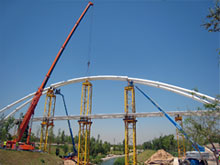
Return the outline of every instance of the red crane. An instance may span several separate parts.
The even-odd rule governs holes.
[[[23,135],[25,130],[27,127],[32,115],[33,115],[36,107],[44,89],[49,79],[51,74],[63,52],[71,37],[75,31],[79,24],[82,19],[86,13],[90,6],[94,5],[93,4],[92,2],[89,2],[81,15],[72,29],[58,53],[50,68],[43,81],[41,85],[38,89],[34,96],[30,105],[21,123],[19,129],[18,127],[17,138],[13,141],[8,141],[7,144],[10,148],[15,149],[15,144],[20,141]],[[33,150],[34,148],[34,147],[28,144],[23,144],[19,146],[21,148],[19,149],[29,150]],[[29,143],[29,140],[26,141]]]

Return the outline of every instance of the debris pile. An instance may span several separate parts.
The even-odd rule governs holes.
[[[162,149],[160,150],[159,150],[154,154],[146,161],[145,160],[145,165],[153,164],[157,164],[162,165],[160,164],[165,165],[169,165],[173,163],[174,158],[173,156]]]
[[[70,160],[65,160],[64,163],[64,165],[76,165],[76,163],[74,161]]]

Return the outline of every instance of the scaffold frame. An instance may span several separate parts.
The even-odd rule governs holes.
[[[84,165],[89,164],[90,139],[91,125],[92,125],[91,118],[87,117],[81,117],[79,121],[78,119],[79,126],[78,141],[78,159],[77,164],[80,165]],[[81,103],[80,114],[80,115],[84,115],[88,116],[91,115],[92,107],[92,85],[89,81],[85,81],[82,85]]]
[[[51,143],[49,139],[48,138],[49,134],[49,130],[52,129],[53,129],[54,126],[53,119],[50,119],[50,117],[54,117],[55,107],[56,101],[56,97],[54,93],[54,90],[50,88],[51,89],[48,89],[45,101],[44,112],[43,117],[44,115],[44,118],[41,124],[41,129],[40,144],[39,149],[45,152],[48,152],[47,146],[49,141],[49,153],[50,151],[50,143]]]
[[[176,131],[177,142],[178,150],[178,158],[180,159],[184,159],[186,157],[185,144],[185,139],[183,134],[181,133],[180,132],[177,128]],[[175,117],[175,121],[183,128],[182,116],[178,115]]]
[[[136,117],[135,117],[129,114],[132,113],[132,114],[136,113],[135,104],[135,92],[134,87],[132,83],[128,83],[130,84],[124,88],[124,97],[125,111],[126,115],[124,119],[125,127],[125,165],[127,165],[131,164],[135,165],[137,164],[136,147],[136,121],[137,123]],[[130,148],[132,148],[132,151],[130,151]],[[131,155],[132,153],[132,157],[128,157]]]

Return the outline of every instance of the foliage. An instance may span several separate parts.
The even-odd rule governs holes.
[[[29,131],[29,125],[27,125],[27,127],[25,129],[20,141],[22,142],[26,142],[27,140],[28,135]],[[19,120],[16,120],[15,123],[17,125],[18,129],[19,129],[22,122],[24,118],[24,117],[23,113],[20,113]]]
[[[61,141],[62,143],[65,142],[66,138],[65,140],[65,134],[64,129],[61,134]]]
[[[106,155],[98,154],[94,159],[91,155],[91,162],[94,164],[100,164],[102,162],[102,158],[106,157],[104,156]]]
[[[59,156],[60,150],[59,148],[56,148],[56,156]]]
[[[116,159],[114,163],[114,165],[124,165],[125,163],[125,158],[124,157],[120,157]]]
[[[90,140],[90,155],[92,155],[94,157],[98,156],[98,154],[101,154],[108,155],[106,154],[110,151],[111,145],[110,143],[106,142],[103,143],[101,139],[100,141],[98,137],[97,141],[93,136]]]
[[[64,144],[63,147],[64,154],[66,154],[68,152],[69,148],[67,144]]]
[[[100,141],[100,136],[99,134],[97,140],[93,137],[90,138],[90,155],[92,158],[92,162],[96,164],[101,162],[102,160],[100,159],[104,157],[110,152],[111,144],[105,141],[104,144],[101,139]]]
[[[218,99],[212,103],[204,105],[204,109],[207,111],[205,111],[200,115],[202,116],[195,116],[197,115],[193,111],[191,116],[185,119],[185,129],[187,133],[193,140],[193,141],[197,142],[201,145],[211,144],[214,150],[212,151],[216,151],[216,147],[212,144],[216,142],[219,143],[220,143],[220,127],[219,129],[220,121],[220,104]]]
[[[203,26],[210,32],[220,32],[220,25],[219,27],[220,19],[220,0],[216,0],[216,3],[214,8],[209,8],[209,14],[206,16],[207,22],[202,25]]]
[[[53,127],[50,127],[48,133],[49,131],[48,138],[51,143],[53,143],[55,142],[55,135],[53,131]]]
[[[4,116],[3,114],[0,118],[0,140],[3,141],[7,140],[11,140],[12,137],[11,136],[9,132],[10,129],[13,128],[14,124],[14,119],[13,117],[9,117],[7,120],[4,120]]]
[[[31,133],[30,140],[32,142],[36,142],[41,140],[36,136],[35,135],[32,131]]]
[[[102,142],[102,140],[100,140],[100,134],[96,139],[93,137],[90,138],[90,150],[91,162],[97,164],[101,162],[102,160],[100,159],[104,157],[108,154],[109,154],[111,148],[111,144],[108,142]],[[73,152],[72,139],[70,135],[65,135],[65,132],[60,129],[58,129],[58,133],[57,136],[53,134],[53,132],[52,131],[50,135],[52,136],[51,139],[55,140],[52,142],[59,144],[55,147],[56,146],[52,146],[52,153],[55,154],[56,154],[56,149],[59,149],[59,154],[57,153],[59,155],[66,155],[66,153],[71,152]],[[77,145],[78,141],[78,136],[75,136],[74,139],[74,140]]]
[[[196,116],[196,112],[192,112],[193,115],[185,119],[185,124],[187,133],[192,137],[194,141],[198,141],[202,144],[206,144],[211,142],[220,142],[220,133],[219,128],[220,118],[220,114],[219,116],[220,109],[217,105],[216,103],[212,104],[208,104],[204,105],[205,110],[208,110],[205,112],[201,114],[203,115],[199,116]]]
[[[125,153],[122,151],[112,150],[108,153],[115,155],[121,155]]]
[[[144,142],[142,146],[143,146],[143,149],[147,149],[156,150],[163,149],[173,154],[177,152],[177,142],[174,138],[174,135],[171,134],[171,135],[160,136],[159,138],[155,138],[151,141]]]

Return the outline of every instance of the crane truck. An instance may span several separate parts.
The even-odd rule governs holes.
[[[194,142],[186,133],[181,126],[166,113],[156,102],[140,89],[139,87],[135,86],[138,91],[142,93],[159,111],[163,113],[166,118],[180,131],[184,136],[192,145],[192,147],[196,150],[194,151],[190,151],[186,152],[186,158],[182,161],[183,160],[179,160],[179,164],[182,165],[203,165],[207,164],[207,160],[209,159],[209,153],[207,152],[205,152],[205,148]]]
[[[35,109],[38,103],[44,89],[55,67],[63,52],[71,37],[75,31],[87,11],[93,4],[92,2],[88,2],[88,3],[86,7],[81,15],[77,21],[66,39],[64,43],[60,49],[55,59],[52,64],[41,85],[38,89],[34,96],[26,113],[17,131],[17,138],[11,141],[7,141],[7,148],[16,149],[16,144],[19,144],[19,149],[24,150],[34,150],[34,145],[30,143],[29,139],[28,137],[26,143],[21,143],[20,141],[23,135],[25,130],[27,127],[29,123],[31,118],[34,114]],[[30,126],[29,131],[29,135],[30,137],[31,128]]]

